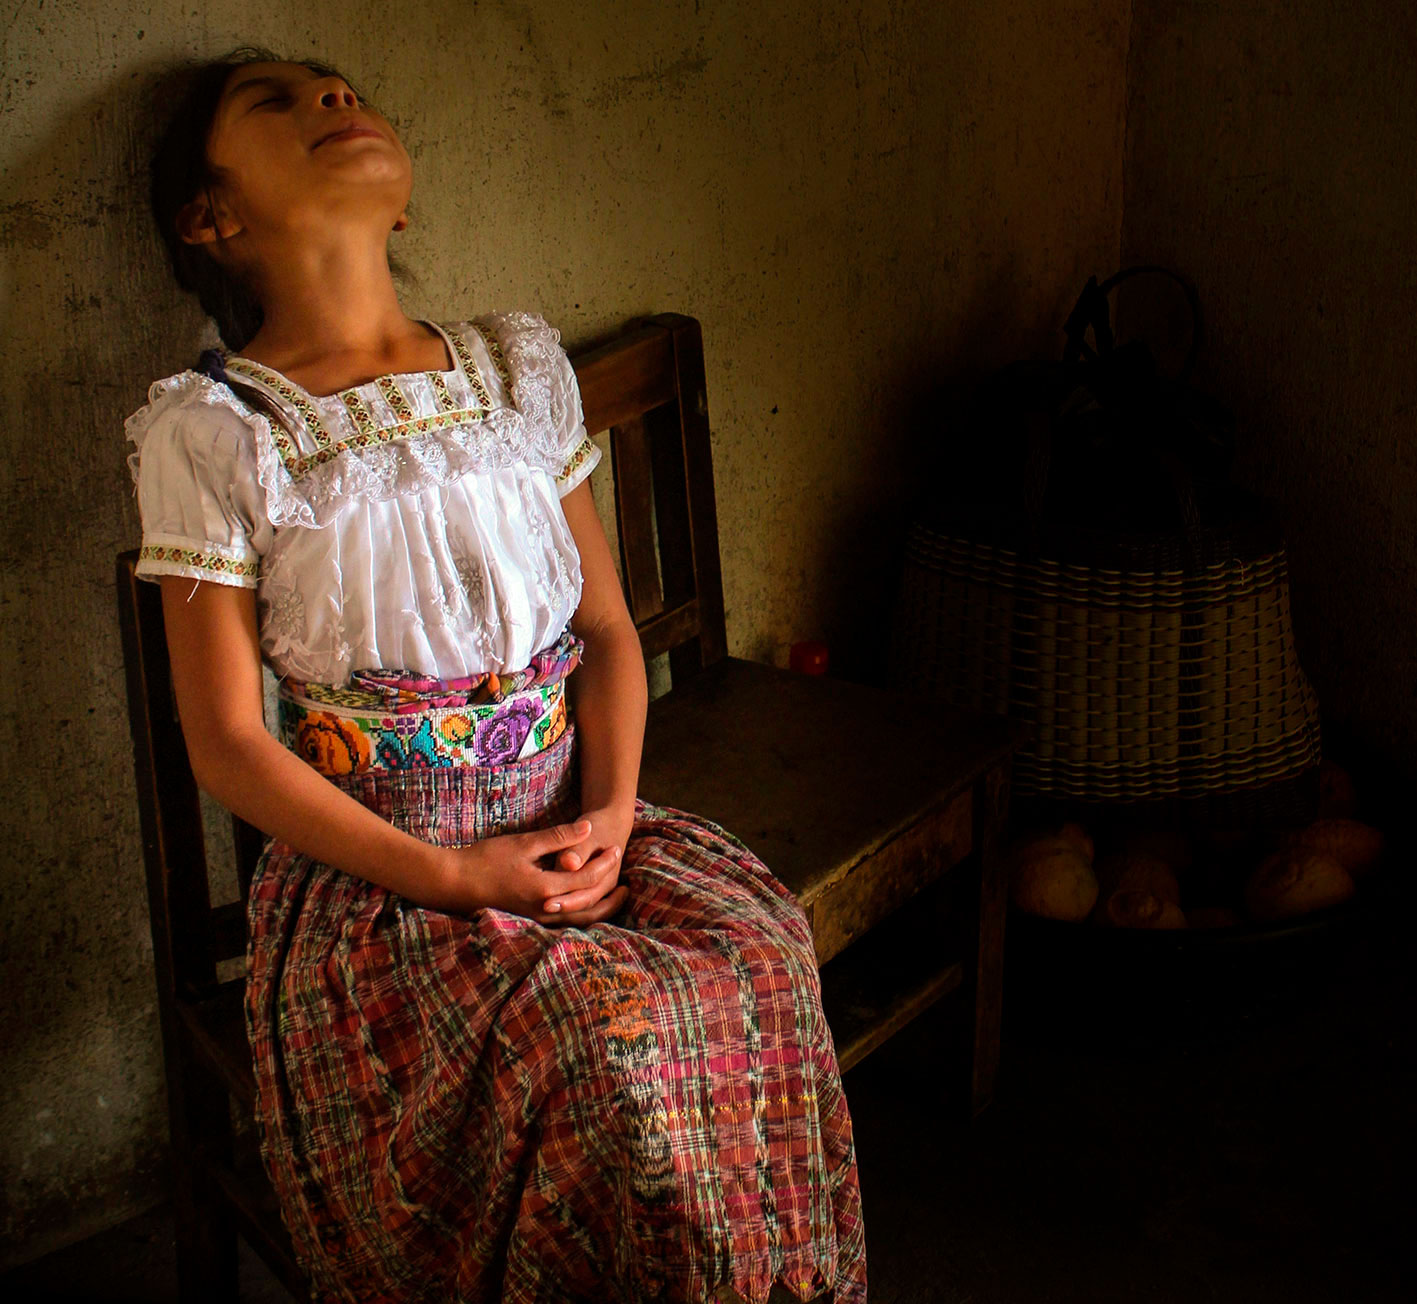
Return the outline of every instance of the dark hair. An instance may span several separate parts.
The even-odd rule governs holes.
[[[206,154],[208,136],[227,83],[236,69],[255,62],[294,62],[322,76],[341,75],[325,64],[308,60],[289,60],[259,47],[242,47],[215,61],[180,69],[167,84],[179,96],[170,120],[158,140],[151,163],[150,206],[179,286],[195,295],[205,312],[215,321],[222,340],[231,350],[238,351],[255,335],[264,320],[261,304],[249,285],[211,255],[206,247],[185,242],[177,229],[177,218],[183,207],[219,179]]]

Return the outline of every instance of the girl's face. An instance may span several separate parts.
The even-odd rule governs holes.
[[[297,64],[255,63],[237,67],[228,80],[208,134],[207,156],[220,181],[211,189],[217,215],[208,218],[223,239],[250,236],[244,243],[255,253],[267,236],[329,228],[348,219],[386,219],[390,230],[402,214],[411,190],[411,161],[389,123],[373,109],[361,104],[345,80]],[[204,244],[216,234],[201,229],[205,194],[188,207],[196,213],[183,237]]]

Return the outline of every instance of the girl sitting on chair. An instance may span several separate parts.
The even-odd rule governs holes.
[[[262,1155],[316,1299],[351,1303],[765,1300],[776,1283],[795,1299],[866,1300],[865,1247],[851,1123],[820,995],[810,926],[796,900],[736,837],[705,819],[636,797],[647,698],[644,662],[587,481],[601,454],[583,426],[576,379],[554,329],[525,311],[436,325],[404,314],[389,270],[388,235],[406,226],[411,160],[389,124],[328,67],[246,53],[197,69],[154,157],[153,209],[180,285],[197,294],[228,348],[157,384],[127,426],[144,532],[139,573],[160,582],[176,695],[193,769],[202,788],[271,838],[250,887],[247,1007]],[[279,740],[264,728],[261,661],[279,677]]]

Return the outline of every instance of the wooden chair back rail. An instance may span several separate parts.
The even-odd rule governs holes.
[[[626,597],[647,660],[668,652],[671,683],[680,684],[727,653],[700,327],[694,318],[667,313],[574,360],[588,432],[609,431],[620,557]],[[204,999],[216,989],[218,962],[243,956],[246,942],[244,901],[265,836],[239,819],[232,820],[240,901],[211,906],[200,805],[172,695],[159,588],[135,577],[136,550],[118,558],[118,586],[150,900],[158,943],[157,972],[165,989]]]

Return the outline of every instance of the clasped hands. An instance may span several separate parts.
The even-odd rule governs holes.
[[[619,910],[628,896],[628,887],[618,882],[622,854],[633,826],[634,810],[604,807],[583,812],[579,820],[527,832],[496,835],[461,848],[449,849],[451,874],[442,901],[429,903],[458,913],[480,907],[496,908],[522,915],[545,925],[584,925],[609,918]]]

